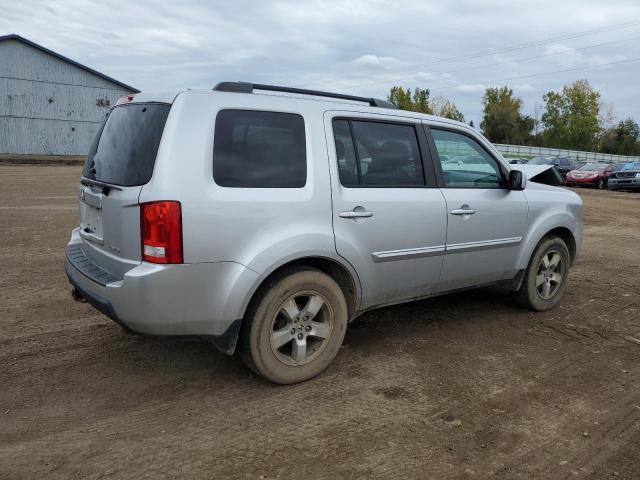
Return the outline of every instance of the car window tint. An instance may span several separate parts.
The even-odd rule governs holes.
[[[465,135],[449,131],[431,128],[432,133],[441,163],[446,187],[463,188],[497,188],[502,186],[502,179],[498,164],[478,142]]]
[[[354,120],[335,120],[334,125],[334,131],[341,183],[345,186],[419,186],[425,184],[420,153],[415,128],[411,125]],[[350,156],[355,160],[351,163]],[[341,153],[344,146],[344,154]]]
[[[108,115],[105,121],[95,138],[83,168],[83,177],[123,186],[145,185],[151,178],[165,124],[171,107],[165,104],[145,103],[116,106]]]
[[[235,110],[222,110],[217,114],[214,138],[213,171],[214,180],[219,185],[227,187],[264,188],[299,188],[305,186],[307,173],[305,131],[303,116],[295,114],[274,112]]]
[[[335,120],[333,123],[334,137],[336,152],[336,156],[338,163],[339,175],[342,185],[347,186],[356,186],[359,184],[358,165],[352,137],[350,131],[349,122],[346,120]]]

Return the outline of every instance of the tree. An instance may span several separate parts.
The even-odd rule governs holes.
[[[614,128],[607,129],[602,136],[600,143],[600,151],[604,153],[609,153],[623,155],[640,155],[640,127],[636,121],[631,118],[619,122]]]
[[[405,89],[397,86],[390,89],[388,100],[395,104],[399,109],[435,115],[459,121],[464,121],[464,116],[457,107],[453,101],[444,98],[440,96],[430,99],[430,91],[427,89],[421,89],[417,86],[413,91],[409,88]]]
[[[577,80],[573,84],[563,87],[561,92],[550,91],[543,96],[546,110],[542,117],[542,122],[544,126],[543,136],[545,145],[551,147],[581,150],[594,150],[597,145],[601,129],[600,108],[600,94],[592,88],[587,80]]]
[[[520,98],[514,96],[513,90],[505,86],[500,88],[487,88],[482,100],[483,108],[483,117],[480,126],[484,134],[492,143],[524,144],[530,141],[532,131],[534,127],[534,119],[521,113],[523,102]]]
[[[411,88],[405,89],[402,87],[392,87],[388,96],[388,100],[396,105],[399,109],[403,110],[412,111],[429,114],[433,113],[429,103],[429,97],[430,93],[428,89],[421,89],[416,87],[412,93]]]
[[[440,96],[434,97],[430,104],[433,115],[442,117],[458,121],[463,122],[465,121],[464,116],[459,110],[453,101]]]

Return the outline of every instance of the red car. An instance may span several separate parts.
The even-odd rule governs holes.
[[[614,170],[613,164],[595,163],[588,163],[575,170],[573,170],[567,173],[566,178],[566,184],[569,186],[591,186],[600,189],[602,189],[606,187],[608,179]]]

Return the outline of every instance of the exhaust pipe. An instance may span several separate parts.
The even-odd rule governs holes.
[[[72,298],[77,302],[86,303],[86,298],[84,298],[80,292],[76,287],[72,287],[71,294]]]

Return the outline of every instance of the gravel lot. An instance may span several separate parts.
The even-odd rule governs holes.
[[[0,479],[212,478],[410,478],[457,479],[640,478],[640,194],[579,189],[586,205],[585,245],[572,273],[568,290],[559,308],[538,315],[518,308],[498,289],[484,289],[382,309],[363,316],[350,327],[343,350],[325,374],[300,386],[276,387],[248,373],[238,359],[227,357],[206,344],[126,336],[116,325],[87,305],[72,302],[63,269],[64,247],[71,228],[77,224],[76,187],[80,167],[3,165],[0,174]]]

